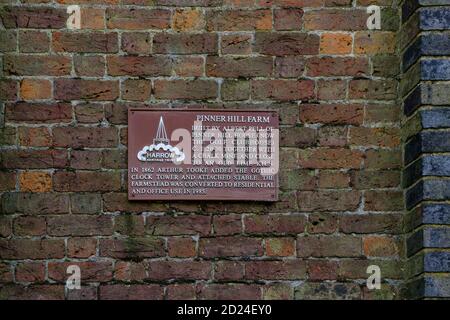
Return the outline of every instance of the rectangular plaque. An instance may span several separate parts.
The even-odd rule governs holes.
[[[186,109],[136,109],[131,108],[128,112],[128,190],[129,200],[233,200],[278,201],[278,179],[279,125],[277,112],[269,111]]]

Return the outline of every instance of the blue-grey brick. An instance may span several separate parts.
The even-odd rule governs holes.
[[[427,248],[450,248],[450,228],[448,227],[428,227],[426,228],[425,228],[423,233],[424,241],[424,247]]]
[[[428,224],[450,224],[450,205],[448,204],[425,204],[423,207],[423,223]]]
[[[406,2],[405,0],[402,6],[402,23],[405,23],[408,19],[419,7],[419,1],[417,0],[407,0]]]
[[[428,179],[430,180],[424,180],[419,182],[412,187],[406,191],[406,205],[409,210],[422,201],[431,200],[446,200],[450,199],[450,180]]]
[[[415,135],[406,143],[405,147],[404,158],[405,165],[407,165],[414,160],[418,158],[421,154],[423,149],[422,146],[422,133],[419,133]]]
[[[450,60],[438,59],[421,60],[421,80],[450,80]]]
[[[421,114],[422,127],[426,129],[439,128],[450,128],[450,108],[437,108],[425,110],[422,111]]]
[[[424,254],[424,271],[427,272],[450,272],[450,252],[429,252]]]
[[[421,138],[422,144],[422,152],[450,152],[450,131],[426,131],[421,133],[422,139]]]
[[[421,51],[423,55],[446,55],[450,54],[450,34],[442,33],[444,34],[436,33],[432,33],[421,36]]]
[[[403,64],[402,68],[404,73],[407,70],[421,57],[422,53],[422,37],[420,36],[413,42],[412,43],[404,53],[403,56]]]
[[[424,289],[424,296],[429,298],[433,297],[446,298],[450,297],[450,275],[440,276],[427,276],[424,278],[425,282]]]
[[[441,228],[439,227],[426,227],[416,231],[411,235],[407,239],[406,243],[407,249],[407,256],[409,257],[413,255],[422,249],[427,248],[450,248],[450,228],[446,227]]]
[[[430,84],[426,84],[422,84],[422,88],[421,92],[422,96],[421,98],[423,104],[432,105],[450,105],[450,83],[434,83]]]
[[[422,30],[446,30],[450,29],[450,8],[442,7],[437,7],[435,8],[422,8],[420,14],[420,26]]]
[[[419,159],[414,162],[405,169],[403,177],[403,184],[406,188],[411,185],[425,176],[450,176],[450,156],[434,155],[426,155]]]
[[[423,6],[443,5],[450,5],[450,0],[419,0],[419,4]]]
[[[422,84],[420,84],[416,86],[416,87],[406,98],[405,97],[403,109],[404,107],[404,114],[408,116],[412,115],[417,108],[421,105],[422,101]]]

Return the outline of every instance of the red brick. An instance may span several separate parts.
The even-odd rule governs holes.
[[[157,99],[185,99],[190,100],[199,99],[197,100],[206,99],[215,99],[218,95],[218,85],[215,81],[211,80],[193,80],[189,81],[183,80],[156,80],[154,86],[154,94]]]
[[[199,255],[206,258],[221,257],[252,256],[263,256],[263,250],[261,240],[257,238],[243,237],[217,237],[215,238],[204,238],[200,239],[199,246]]]
[[[204,261],[150,261],[147,263],[148,273],[148,279],[157,281],[174,279],[193,280],[205,280],[209,279],[211,272],[211,263]]]
[[[252,53],[252,36],[248,34],[226,34],[221,36],[221,48],[222,54],[238,54],[247,55]]]
[[[90,33],[70,32],[54,32],[52,39],[52,47],[55,52],[70,52],[93,53],[113,53],[118,52],[118,37],[117,33],[89,32]]]
[[[36,169],[59,168],[63,168],[68,165],[67,152],[66,150],[8,150],[2,152],[0,167],[8,169]]]
[[[202,285],[197,287],[197,294],[200,299],[213,300],[256,300],[261,299],[261,289],[259,286],[252,284],[209,284],[207,285]]]
[[[14,219],[14,226],[13,224],[14,231],[15,236],[40,236],[45,235],[46,231],[46,221],[44,217],[38,216],[21,216]]]
[[[73,172],[57,171],[53,177],[53,185],[55,191],[87,192],[102,191],[118,191],[121,187],[121,178],[119,172],[106,172],[84,171]]]
[[[303,57],[291,56],[286,57],[276,57],[275,62],[275,76],[283,78],[295,78],[300,77],[303,75],[305,68],[305,61]]]
[[[164,215],[162,216],[153,216],[147,217],[146,226],[147,233],[154,235],[194,235],[198,234],[202,235],[206,235],[210,234],[211,230],[211,226],[210,225],[211,219],[209,216],[191,215],[184,215],[174,216]]]
[[[170,257],[176,257],[180,258],[195,257],[196,255],[196,241],[193,239],[189,237],[172,237],[168,239],[168,252]]]
[[[19,143],[21,146],[32,147],[50,147],[52,144],[52,137],[49,128],[45,127],[19,127]]]
[[[244,264],[239,261],[219,261],[215,264],[214,275],[214,279],[221,281],[239,281],[244,279]]]
[[[36,259],[42,259],[63,258],[65,253],[64,239],[58,240],[44,239],[40,240],[24,239],[12,239],[8,240],[4,239],[0,239],[0,246],[2,249],[0,252],[0,258],[8,260]]]
[[[163,288],[156,284],[140,285],[135,284],[133,285],[126,285],[114,284],[112,285],[104,285],[100,286],[99,292],[99,296],[101,300],[162,300],[164,292]]]
[[[114,278],[115,280],[124,281],[143,281],[147,276],[145,265],[143,263],[119,261],[115,263]]]
[[[142,235],[145,233],[144,220],[144,216],[140,215],[132,215],[126,214],[115,217],[114,222],[114,231],[124,235],[134,236],[137,235]]]
[[[367,58],[339,57],[313,57],[307,60],[307,75],[312,77],[323,76],[363,76],[369,74],[369,66]]]
[[[266,77],[271,75],[273,66],[273,62],[271,57],[254,57],[232,58],[211,56],[206,59],[206,75],[213,77],[233,78],[246,77]]]
[[[291,256],[295,255],[295,240],[291,238],[266,238],[265,240],[266,254],[267,256],[274,257],[284,257]]]
[[[399,245],[397,241],[391,237],[383,236],[367,236],[363,238],[363,248],[365,256],[378,257],[398,257],[400,253]]]
[[[47,218],[47,226],[48,234],[54,236],[82,236],[105,235],[111,235],[113,231],[112,222],[112,217],[104,215],[99,216],[67,215],[62,216],[52,216]]]
[[[331,234],[335,232],[338,228],[338,217],[334,214],[326,212],[328,213],[313,213],[309,215],[307,229],[308,233],[313,234]]]
[[[118,138],[117,129],[113,127],[55,127],[53,130],[53,144],[57,147],[70,147],[74,148],[87,147],[97,148],[102,147],[112,147],[117,146]]]
[[[314,123],[337,124],[349,124],[358,125],[362,124],[364,115],[364,105],[352,104],[347,105],[345,104],[322,104],[318,105],[310,104],[300,104],[300,120],[305,123]]]
[[[65,56],[53,55],[18,55],[10,56],[6,55],[3,59],[3,69],[6,75],[31,76],[59,76],[70,75],[72,66],[70,57]]]
[[[143,30],[154,29],[166,29],[170,28],[170,19],[171,13],[169,10],[159,9],[132,9],[134,10],[124,9],[108,8],[106,11],[106,23],[108,29]]]
[[[304,215],[252,215],[250,216],[246,216],[244,221],[245,229],[245,233],[254,234],[274,233],[279,234],[294,234],[303,233],[305,229],[305,224],[306,220]]]
[[[43,282],[45,278],[45,265],[42,263],[27,262],[23,263],[17,264],[15,272],[16,281],[21,282]]]
[[[59,79],[55,81],[55,86],[54,93],[55,99],[64,100],[116,100],[119,96],[119,85],[118,81],[96,80],[72,79]]]
[[[80,269],[82,281],[83,283],[90,282],[106,282],[112,280],[113,274],[113,269],[112,262],[93,261],[85,262],[79,262],[72,261],[68,262],[52,262],[48,263],[48,278],[54,281],[59,282],[65,282],[70,275],[67,272],[67,268],[72,265],[78,266]]]
[[[359,205],[361,196],[359,192],[355,191],[333,191],[299,191],[297,195],[298,197],[298,201],[299,209],[303,211],[345,211],[356,210]]]
[[[322,260],[308,260],[307,264],[308,274],[309,279],[314,281],[333,280],[337,280],[338,264],[336,261]]]
[[[355,257],[362,255],[361,238],[353,236],[344,236],[328,235],[326,236],[306,236],[297,238],[297,255],[300,257]]]
[[[19,102],[15,104],[6,104],[5,116],[6,120],[15,122],[40,123],[55,123],[68,122],[72,121],[72,108],[70,104],[62,103],[52,103],[48,104],[40,103],[31,103]]]
[[[296,280],[305,279],[306,275],[306,263],[301,260],[287,260],[285,261],[255,261],[249,262],[245,264],[245,278],[252,280],[264,279],[273,280]]]
[[[67,242],[67,253],[68,257],[75,258],[88,258],[96,254],[97,239],[93,238],[79,237],[70,237]]]
[[[102,154],[100,152],[91,150],[72,150],[70,153],[70,167],[77,169],[88,169],[92,170],[101,168],[101,158]]]
[[[174,284],[166,287],[166,298],[169,300],[194,300],[196,296],[195,287],[194,285],[190,284]]]
[[[283,33],[256,33],[255,39],[254,50],[261,54],[278,56],[295,55],[307,55],[318,54],[319,52],[320,37],[314,34],[298,33],[287,34]]]
[[[303,10],[299,9],[290,8],[288,9],[274,9],[274,28],[277,30],[301,30],[302,24]]]
[[[362,164],[363,158],[363,153],[359,151],[341,148],[318,148],[311,150],[302,150],[300,154],[300,166],[304,168],[330,169],[353,168],[360,168]]]
[[[219,215],[213,217],[213,221],[214,233],[216,235],[229,235],[242,233],[242,223],[241,219],[242,219],[240,215]]]
[[[391,148],[400,146],[400,128],[388,128],[382,127],[378,128],[358,127],[351,127],[350,130],[350,143],[354,145],[363,146],[389,147]]]
[[[207,22],[207,31],[239,31],[268,30],[272,29],[272,14],[270,10],[222,10],[220,11],[208,11],[206,18]]]
[[[304,14],[304,28],[307,30],[337,30],[341,31],[364,30],[367,28],[366,23],[367,17],[366,10],[355,9],[351,10],[326,9],[309,11]]]
[[[314,82],[310,80],[252,80],[252,96],[254,100],[279,100],[283,101],[298,100],[306,100],[310,99],[314,97]]]
[[[79,76],[102,77],[105,75],[105,57],[98,55],[91,56],[81,55],[75,55],[74,58],[74,65],[75,73]]]
[[[111,56],[107,58],[108,70],[108,74],[114,76],[132,75],[135,76],[169,76],[171,73],[171,62],[169,58],[158,56]]]
[[[2,79],[1,81],[0,79],[0,99],[4,101],[13,101],[17,100],[18,96],[18,90],[19,86],[17,81],[13,80],[6,79]]]
[[[87,103],[85,104],[81,104],[74,106],[75,116],[78,123],[100,123],[104,118],[104,109],[103,105],[99,104],[91,103]]]
[[[32,30],[23,30],[19,32],[19,51],[25,53],[41,53],[48,52],[50,47],[50,38],[46,31]]]
[[[151,36],[149,33],[131,32],[124,32],[121,36],[121,50],[129,54],[149,54],[151,51],[152,42],[151,40]]]
[[[153,53],[166,54],[213,54],[218,52],[218,38],[216,34],[209,33],[193,34],[186,34],[182,33],[178,34],[158,33],[153,38]]]
[[[150,237],[142,238],[134,238],[118,239],[108,239],[104,238],[99,240],[100,256],[105,257],[109,257],[121,259],[136,259],[158,257],[165,256],[165,243],[163,239]]]
[[[0,19],[6,28],[12,28],[53,29],[60,29],[66,27],[67,14],[65,9],[61,8],[44,7],[4,6],[0,12]]]
[[[359,214],[355,215],[343,215],[340,219],[340,231],[346,233],[400,233],[402,229],[402,218],[400,214],[373,214],[363,215]]]

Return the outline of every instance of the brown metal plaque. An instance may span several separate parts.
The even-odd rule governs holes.
[[[278,114],[274,111],[223,110],[191,109],[136,109],[130,108],[128,116],[128,190],[129,200],[233,200],[278,201],[278,153],[279,149]]]

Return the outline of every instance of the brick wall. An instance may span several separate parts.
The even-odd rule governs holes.
[[[407,264],[406,272],[407,282],[405,288],[405,296],[413,298],[437,298],[450,297],[450,228],[450,206],[448,202],[450,198],[450,156],[445,153],[450,151],[450,70],[448,57],[450,53],[450,10],[449,1],[433,0],[423,0],[419,1],[406,1],[402,8],[402,18],[405,31],[401,33],[404,40],[402,54],[404,78],[403,82],[404,112],[405,116],[404,135],[405,140],[404,159],[405,166],[403,184],[406,190],[406,206],[408,210],[405,221]]]
[[[396,1],[384,0],[73,0],[1,1],[0,60],[1,139],[0,298],[104,299],[113,298],[175,299],[180,298],[299,299],[322,298],[349,299],[396,299],[403,281],[402,261],[404,254],[403,227],[404,199],[401,184],[401,106],[398,95],[400,67],[397,40],[401,14]],[[128,202],[126,192],[127,108],[132,106],[276,109],[280,112],[281,136],[280,202],[274,203],[224,202]],[[81,266],[83,290],[65,291],[66,267],[73,264]],[[66,30],[66,7],[70,4],[82,5],[82,30]],[[382,5],[382,30],[368,32],[366,6],[374,4]],[[367,265],[380,265],[383,281],[381,290],[370,291],[365,287]]]

